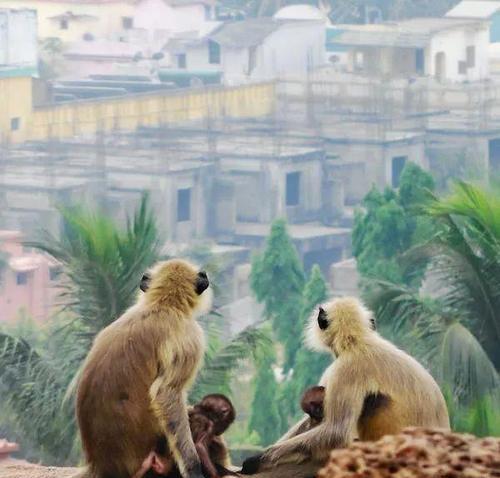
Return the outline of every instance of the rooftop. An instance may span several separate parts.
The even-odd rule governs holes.
[[[282,23],[271,18],[260,17],[258,18],[252,18],[240,21],[228,22],[223,24],[208,36],[208,38],[224,46],[244,48],[258,45],[266,38],[281,27]]]
[[[493,15],[500,10],[500,1],[487,1],[481,0],[471,1],[467,0],[461,2],[449,11],[446,13],[446,17],[462,18],[489,19]]]
[[[337,25],[327,30],[327,41],[331,44],[350,46],[393,46],[413,48],[424,48],[435,34],[451,29],[475,27],[482,24],[481,20],[474,19],[452,18],[445,17],[443,18],[415,18],[397,22],[389,22],[378,24],[368,24],[364,25],[344,24]]]

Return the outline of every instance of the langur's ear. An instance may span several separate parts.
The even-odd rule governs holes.
[[[140,284],[140,289],[144,292],[146,292],[148,290],[151,279],[150,275],[147,273],[145,273],[142,277]]]

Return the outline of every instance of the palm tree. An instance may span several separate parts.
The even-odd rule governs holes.
[[[0,331],[0,393],[2,397],[2,416],[9,412],[21,441],[36,452],[31,457],[52,464],[74,464],[81,456],[73,409],[73,399],[78,372],[96,334],[126,310],[134,301],[142,274],[159,256],[160,242],[155,220],[148,204],[148,199],[144,196],[135,215],[127,220],[126,228],[121,228],[107,216],[80,208],[61,209],[65,227],[60,240],[45,232],[40,240],[29,244],[53,256],[63,268],[59,283],[62,311],[51,323],[48,334],[25,336],[7,331]],[[227,386],[232,373],[240,359],[249,355],[261,339],[260,330],[248,328],[227,343],[213,341],[216,336],[213,323],[207,320],[207,329],[212,333],[205,366],[194,389],[192,398],[196,399],[208,391]]]
[[[450,196],[440,199],[433,197],[422,209],[422,214],[433,220],[438,232],[428,242],[409,251],[406,255],[406,266],[411,267],[421,261],[430,261],[429,275],[433,293],[427,293],[385,281],[372,281],[365,295],[365,299],[375,312],[380,323],[390,328],[394,334],[403,340],[418,337],[413,351],[430,366],[434,368],[448,392],[451,408],[466,406],[480,412],[481,407],[492,399],[499,399],[500,383],[498,372],[500,364],[500,197],[497,192],[485,190],[478,186],[459,181]],[[484,422],[476,427],[484,431]],[[487,431],[500,433],[500,429]]]

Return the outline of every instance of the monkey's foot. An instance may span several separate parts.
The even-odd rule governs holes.
[[[168,459],[160,455],[155,452],[151,452],[143,462],[140,468],[136,473],[133,478],[144,478],[147,472],[151,470],[156,474],[165,476],[171,471],[172,467],[172,462]]]

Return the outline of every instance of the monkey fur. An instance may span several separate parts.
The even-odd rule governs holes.
[[[325,372],[320,383],[325,386],[324,417],[322,423],[304,432],[304,423],[308,417],[291,429],[285,436],[259,456],[244,464],[243,471],[261,478],[284,477],[285,465],[319,463],[318,468],[325,462],[332,449],[348,446],[356,436],[362,441],[376,440],[385,435],[399,433],[407,426],[416,426],[449,429],[449,418],[444,398],[436,382],[420,363],[379,335],[375,329],[371,314],[357,298],[337,298],[321,307],[312,315],[307,336],[309,344],[316,349],[329,351],[337,358]],[[290,476],[294,478],[308,478],[311,474],[305,470],[302,474],[297,467]]]
[[[195,378],[203,358],[205,347],[204,333],[195,319],[211,308],[211,292],[207,275],[187,262],[180,260],[171,260],[158,264],[143,276],[140,286],[143,291],[136,303],[118,319],[98,334],[84,364],[79,380],[76,403],[76,414],[90,478],[132,478],[162,437],[166,438],[168,452],[177,465],[183,478],[202,478],[201,464],[191,436],[186,401],[187,392]]]
[[[309,428],[313,428],[321,423],[324,417],[324,409],[325,387],[321,386],[314,386],[306,390],[303,395],[301,401],[301,407],[304,412],[308,415],[310,419],[310,423]]]
[[[226,476],[239,476],[229,470],[231,466],[228,448],[222,435],[235,420],[235,410],[229,398],[221,394],[211,394],[206,396],[198,403],[189,409],[189,420],[192,437],[201,462],[205,478],[220,478]],[[163,474],[168,478],[180,478],[179,472],[172,462],[168,472]],[[157,451],[160,455],[164,454],[165,443],[163,439],[157,447]]]

